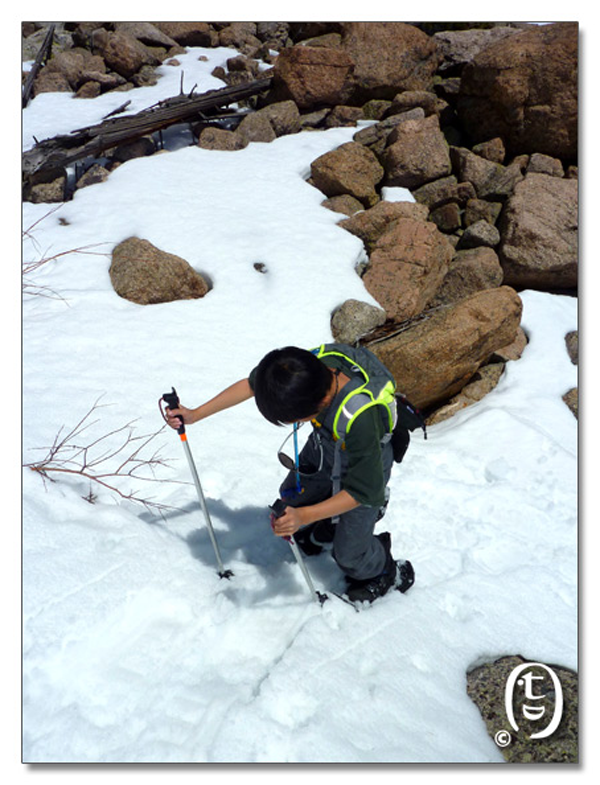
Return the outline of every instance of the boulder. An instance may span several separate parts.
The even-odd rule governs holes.
[[[426,421],[428,426],[433,425],[448,419],[461,410],[477,402],[483,398],[496,387],[504,370],[504,363],[493,363],[481,367],[475,374],[470,382],[463,387],[458,394],[454,396],[445,404],[428,417]]]
[[[515,360],[520,359],[528,343],[528,339],[526,334],[522,327],[520,327],[515,338],[511,343],[494,351],[493,355],[490,358],[490,363],[505,363],[510,360]]]
[[[92,44],[94,53],[100,55],[108,67],[124,78],[129,79],[145,65],[157,66],[162,61],[153,54],[151,50],[131,35],[122,31],[110,32],[103,28],[98,28],[92,35]]]
[[[73,89],[67,78],[63,73],[50,71],[46,68],[41,69],[34,82],[33,93],[34,97],[42,93],[49,92],[72,92]]]
[[[358,121],[364,119],[362,109],[363,108],[351,106],[336,106],[331,110],[326,119],[324,125],[325,128],[341,127],[356,127]]]
[[[118,295],[133,302],[143,305],[189,299],[196,299],[204,296],[210,288],[201,275],[197,272],[183,259],[177,256],[160,250],[148,241],[133,236],[119,243],[113,250],[109,273],[113,287]]]
[[[391,116],[405,112],[417,108],[422,108],[425,116],[435,114],[439,117],[448,106],[445,101],[441,99],[433,92],[421,90],[408,90],[397,95],[392,102],[386,113],[386,116]]]
[[[348,299],[332,313],[331,325],[332,335],[336,342],[353,345],[363,336],[384,323],[386,319],[386,314],[382,309],[367,303],[353,299]]]
[[[219,45],[219,34],[205,22],[156,22],[155,26],[167,36],[183,46],[190,47],[211,47]]]
[[[367,345],[393,373],[399,388],[416,406],[423,408],[442,403],[457,393],[471,380],[478,369],[496,350],[512,342],[518,333],[522,310],[522,303],[517,293],[510,287],[503,286],[474,294],[453,305],[430,312],[407,329],[385,339]]]
[[[458,251],[450,263],[449,269],[439,289],[429,304],[429,308],[444,305],[459,301],[479,291],[499,287],[503,281],[503,271],[497,255],[493,249],[488,247],[481,247],[472,249]]]
[[[347,193],[359,200],[365,206],[371,206],[377,202],[379,197],[376,192],[376,186],[382,179],[384,172],[375,155],[367,148],[355,142],[348,142],[334,150],[324,154],[311,163],[311,182],[328,197]]]
[[[200,133],[198,139],[198,146],[204,149],[227,151],[233,151],[242,149],[247,146],[248,142],[247,138],[236,131],[233,131],[216,127],[206,127]]]
[[[415,220],[426,221],[428,216],[428,209],[423,205],[407,202],[391,202],[381,201],[371,208],[347,219],[341,220],[338,225],[360,238],[363,242],[368,252],[371,252],[379,238],[394,222],[401,218],[410,218]]]
[[[158,26],[149,22],[117,22],[114,30],[123,32],[136,39],[146,46],[153,47],[161,47],[170,50],[176,48],[181,51],[181,48],[175,40],[169,36]]]
[[[439,69],[440,73],[460,73],[466,64],[471,62],[480,52],[499,40],[519,32],[516,28],[501,26],[487,29],[446,30],[434,33],[433,37],[441,58]]]
[[[235,132],[249,142],[263,142],[267,143],[272,141],[276,138],[276,134],[267,116],[258,112],[252,112],[247,114],[237,128]]]
[[[353,79],[354,83],[353,102],[361,104],[373,99],[394,99],[397,94],[407,90],[429,90],[432,86],[433,79],[439,60],[435,41],[425,33],[412,25],[399,22],[347,22],[341,24],[342,34],[341,49],[349,56],[354,65]]]
[[[452,169],[448,145],[440,128],[438,116],[432,115],[423,119],[404,122],[394,128],[388,138],[388,146],[381,157],[385,172],[385,185],[399,186],[411,189],[416,188],[428,182],[450,175]]]
[[[430,214],[430,220],[437,226],[439,230],[446,234],[452,234],[460,229],[462,224],[461,215],[457,202],[449,202],[438,207],[432,210]]]
[[[256,35],[257,30],[256,23],[250,22],[233,22],[222,29],[219,33],[219,44],[224,47],[232,47],[243,53],[253,54],[261,45],[261,41]]]
[[[348,194],[344,194],[332,197],[323,201],[322,206],[333,211],[349,216],[351,216],[358,212],[364,211],[363,205],[356,199]]]
[[[274,64],[272,97],[276,100],[293,100],[301,111],[326,106],[334,106],[345,103],[350,90],[350,78],[353,68],[353,62],[343,50],[323,47],[312,47],[297,45],[281,51]]]
[[[578,365],[578,331],[576,330],[568,333],[565,337],[565,341],[568,353],[571,361],[574,365]]]
[[[457,179],[453,174],[430,182],[416,189],[412,192],[415,199],[418,203],[427,205],[431,210],[449,203],[458,201],[457,196],[457,187],[458,183]]]
[[[492,202],[485,200],[475,198],[471,198],[466,202],[464,216],[464,225],[467,227],[481,220],[486,221],[491,224],[496,224],[498,218],[502,208],[501,202]]]
[[[77,91],[89,78],[90,72],[97,73],[101,79],[106,72],[106,66],[102,58],[96,55],[92,55],[88,50],[81,48],[72,48],[54,55],[40,71],[36,79],[34,89],[35,96],[41,92],[66,91]]]
[[[527,173],[542,173],[561,178],[565,175],[563,166],[561,160],[549,156],[538,153],[531,154],[527,168]]]
[[[473,152],[478,155],[490,161],[501,164],[504,162],[506,154],[504,143],[499,137],[478,144],[473,146]]]
[[[353,136],[353,140],[368,147],[379,157],[385,149],[390,135],[396,126],[409,120],[419,120],[425,117],[424,111],[420,106],[407,111],[387,117],[373,125],[368,126],[360,130]]]
[[[504,167],[500,164],[476,154],[467,148],[451,146],[450,151],[450,156],[453,168],[458,178],[463,182],[468,182],[472,184],[479,198],[483,198],[483,194],[486,190],[489,182],[500,175],[504,171]]]
[[[577,673],[552,663],[548,665],[560,681],[563,704],[561,720],[557,729],[547,738],[532,738],[540,729],[539,714],[534,713],[527,689],[514,689],[512,709],[518,720],[518,730],[512,729],[506,713],[506,696],[508,680],[514,669],[530,662],[522,683],[531,675],[536,685],[534,696],[543,696],[544,722],[555,710],[558,694],[541,652],[536,654],[535,635],[527,648],[531,650],[532,660],[527,660],[519,655],[501,656],[483,664],[478,664],[467,673],[467,693],[478,708],[485,723],[490,739],[495,741],[506,762],[516,765],[521,764],[547,766],[554,764],[571,764],[575,767],[580,762],[579,749],[579,681]],[[497,741],[499,729],[510,729],[510,744],[499,746]],[[506,651],[507,647],[502,645],[502,650]]]
[[[571,388],[568,392],[564,394],[562,398],[572,412],[576,419],[578,419],[578,388]]]
[[[433,223],[411,218],[398,218],[375,242],[363,280],[366,289],[385,311],[391,320],[402,321],[419,314],[431,299],[443,281],[454,253],[452,245]]]
[[[271,49],[278,51],[282,49],[286,46],[289,36],[289,28],[290,26],[288,22],[257,22],[256,34],[259,39]]]
[[[505,276],[504,280],[509,286],[547,290],[577,287],[578,260],[578,180],[562,179],[544,174],[530,173],[516,186],[514,194],[509,200],[499,220],[501,239],[499,254]]]
[[[106,181],[110,174],[109,170],[99,164],[95,163],[76,181],[76,188],[81,188]]]
[[[521,153],[542,153],[560,158],[573,159],[577,156],[578,34],[578,23],[557,23],[530,28],[492,44],[479,53],[463,70],[457,109],[460,118],[475,143],[498,137],[502,138],[509,152],[514,155]]]
[[[256,113],[267,117],[277,137],[284,135],[296,133],[300,131],[300,114],[297,106],[293,101],[289,100],[267,105]]]
[[[492,224],[485,220],[481,219],[471,224],[466,228],[459,241],[457,248],[462,249],[485,247],[494,248],[500,243],[500,234],[497,228]]]

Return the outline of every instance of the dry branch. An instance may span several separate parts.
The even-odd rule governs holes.
[[[49,59],[51,52],[55,27],[53,23],[49,28],[32,67],[28,74],[23,87],[22,100],[22,108],[26,107],[30,99],[35,79],[41,67],[43,62]]]
[[[59,252],[52,254],[39,252],[37,259],[27,260],[23,254],[22,259],[22,289],[23,295],[38,295],[63,300],[65,299],[48,287],[35,283],[32,279],[34,273],[41,267],[64,256],[75,254],[85,254],[106,256],[106,253],[90,250],[100,247],[103,243],[96,243]],[[46,219],[62,207],[62,205],[58,205],[35,221],[32,225],[22,231],[22,240],[28,239],[36,250],[40,247],[35,238],[34,230],[41,221]]]
[[[68,433],[62,436],[63,428],[59,430],[51,446],[43,449],[47,451],[43,459],[23,464],[27,468],[38,473],[45,480],[55,481],[53,475],[70,475],[79,476],[121,498],[142,505],[150,510],[161,511],[173,508],[143,496],[137,491],[124,491],[117,486],[122,478],[146,482],[163,482],[155,474],[156,468],[166,466],[167,460],[160,457],[158,450],[147,456],[147,447],[164,428],[154,433],[138,436],[133,433],[133,421],[95,438],[81,440],[84,433],[99,421],[90,419],[100,407],[98,399],[91,408]],[[96,496],[91,492],[82,498],[90,501]]]
[[[96,157],[109,148],[161,130],[174,124],[193,120],[216,108],[230,104],[254,95],[268,88],[271,83],[271,76],[247,83],[210,91],[197,95],[180,95],[165,100],[134,115],[111,117],[96,125],[77,130],[65,135],[59,135],[38,143],[23,154],[23,175],[25,180],[61,169],[70,164],[89,156]]]

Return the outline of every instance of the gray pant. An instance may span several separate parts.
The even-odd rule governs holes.
[[[336,523],[333,545],[333,557],[340,568],[348,577],[357,580],[364,580],[377,576],[383,571],[386,561],[386,552],[380,540],[374,536],[374,528],[381,509],[361,505],[341,515]],[[291,507],[299,507],[312,505],[331,497],[333,490],[332,479],[333,461],[335,446],[330,440],[315,436],[313,431],[300,455],[300,481],[302,490],[298,494],[296,473],[291,471],[280,487],[280,493],[285,502]],[[393,463],[393,450],[389,442],[382,446],[382,456],[385,485],[389,480]]]

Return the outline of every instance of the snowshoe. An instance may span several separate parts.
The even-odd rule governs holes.
[[[304,527],[298,530],[294,536],[294,538],[301,551],[308,556],[321,554],[325,546],[330,545],[333,541],[335,531],[335,527],[330,518]]]

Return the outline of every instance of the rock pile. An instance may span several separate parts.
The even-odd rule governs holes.
[[[34,82],[34,93],[65,89],[81,100],[108,90],[124,91],[156,80],[155,65],[172,62],[185,46],[229,46],[237,51],[215,74],[230,86],[253,80],[270,64],[271,87],[246,103],[244,116],[224,126],[200,121],[194,126],[197,144],[208,149],[239,150],[251,142],[269,143],[281,135],[340,126],[357,126],[352,140],[312,162],[310,183],[324,194],[323,206],[340,214],[339,226],[362,239],[369,259],[357,272],[379,307],[350,300],[332,314],[332,333],[337,340],[366,343],[390,365],[403,392],[438,420],[475,400],[498,381],[504,361],[518,357],[526,340],[519,326],[522,305],[517,291],[528,288],[576,294],[578,257],[577,116],[578,29],[576,24],[452,26],[388,22],[316,23],[165,23],[154,23],[71,23],[58,26],[52,55]],[[154,153],[153,139],[145,139],[133,150],[113,150],[112,162],[100,173],[97,166],[79,182],[80,188],[106,175],[128,156]],[[45,32],[43,25],[24,25],[24,59],[33,59]],[[395,202],[382,198],[394,188],[408,189],[414,202]],[[36,201],[64,198],[47,185],[26,197]],[[152,290],[152,298],[202,295],[156,293]]]

